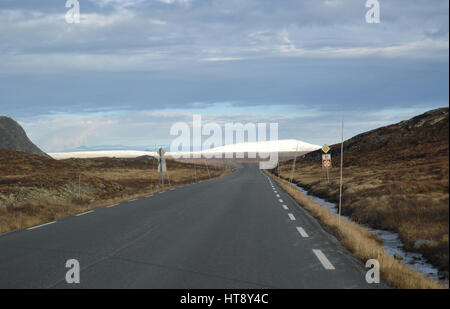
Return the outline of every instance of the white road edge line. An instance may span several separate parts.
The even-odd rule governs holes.
[[[296,219],[292,213],[288,213],[288,215],[290,219],[290,220],[295,221]]]
[[[48,225],[55,223],[57,222],[55,221],[51,221],[53,222],[50,222],[43,224],[28,228],[27,229],[27,230],[31,230],[42,227]]]
[[[301,236],[305,238],[309,237],[309,236],[302,227],[297,227],[297,229]]]
[[[76,216],[82,216],[86,214],[88,214],[94,212],[94,210],[92,210],[82,213],[74,215]]]
[[[106,208],[111,208],[119,205],[120,204],[116,204],[112,205],[106,206]]]
[[[128,202],[132,202],[138,200],[137,197],[136,199],[128,200]]]
[[[285,204],[282,205],[283,209],[287,210],[290,209],[286,206],[288,205],[283,205]]]
[[[330,270],[334,270],[335,268],[327,258],[322,252],[321,250],[317,249],[312,249],[313,252],[319,260],[325,269]]]

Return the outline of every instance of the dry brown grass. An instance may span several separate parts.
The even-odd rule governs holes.
[[[382,164],[369,164],[365,166],[352,165],[352,159],[350,155],[344,162],[343,179],[343,196],[342,213],[358,223],[368,224],[372,227],[396,232],[405,245],[405,250],[422,253],[427,260],[442,271],[448,271],[449,263],[449,245],[448,241],[449,225],[448,158],[424,158],[406,162],[397,162],[393,161]],[[339,191],[339,168],[331,168],[330,173],[330,184],[326,182],[325,172],[321,167],[320,163],[300,161],[296,166],[293,181],[308,190],[310,194],[323,198],[331,202],[338,203]],[[291,177],[292,165],[288,163],[281,163],[279,175],[287,180]],[[413,246],[419,238],[430,241],[418,248]],[[334,162],[335,166],[339,166],[339,162]]]
[[[303,207],[311,213],[316,218],[326,225],[339,240],[341,244],[363,261],[370,259],[376,259],[379,261],[381,274],[383,278],[387,283],[396,288],[407,289],[437,289],[446,288],[445,286],[427,277],[420,273],[409,268],[386,253],[381,246],[380,241],[377,237],[362,227],[349,221],[341,220],[339,225],[338,216],[330,212],[325,208],[310,199],[294,187],[288,181],[275,177],[271,173],[265,172],[270,176],[289,194]]]
[[[155,193],[164,190],[157,186],[158,180],[158,174],[156,168],[156,160],[150,159],[112,159],[108,158],[64,160],[58,161],[18,152],[0,150],[0,233],[32,226],[79,213],[92,209]],[[228,168],[186,164],[168,160],[167,164],[168,172],[165,177],[165,190],[174,187],[203,180],[217,178],[229,174],[232,170]],[[80,187],[77,186],[80,175]]]

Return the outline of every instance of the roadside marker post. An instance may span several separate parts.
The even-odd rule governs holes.
[[[294,172],[295,170],[296,161],[298,150],[298,142],[297,142],[295,155],[294,157],[292,169],[291,173],[290,182],[292,184]]]
[[[152,165],[154,161],[155,164],[154,165],[154,170],[156,173],[154,174],[158,174],[159,170],[158,172],[158,165],[159,159],[156,158],[156,154],[153,161],[152,160]],[[155,180],[156,184],[155,186],[156,188],[159,184],[159,175]],[[154,144],[154,147],[155,153],[159,153],[158,152],[157,148],[158,149],[156,144]],[[153,165],[152,166],[153,168]]]
[[[158,150],[159,158],[158,170],[159,172],[159,182],[162,187],[163,189],[164,187],[164,172],[166,172],[166,163],[164,155],[165,153],[164,149],[162,147]]]
[[[339,203],[339,208],[338,225],[340,225],[341,215],[342,197],[342,186],[343,178],[342,180],[343,170],[343,152],[344,134],[344,116],[342,116],[342,122],[341,141],[341,153],[340,172],[340,184]]]
[[[77,175],[79,176],[78,179],[78,197],[81,201],[81,187],[80,189],[81,185],[81,174]]]

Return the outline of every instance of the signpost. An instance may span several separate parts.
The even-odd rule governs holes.
[[[324,154],[322,154],[322,167],[326,169],[327,183],[329,183],[329,173],[328,169],[332,167],[331,160],[331,154],[327,154],[330,149],[327,145],[325,145],[322,148],[322,152],[323,150]]]
[[[339,201],[339,208],[338,225],[340,225],[341,212],[342,202],[342,186],[343,178],[342,180],[343,166],[343,153],[344,135],[344,116],[342,116],[342,123],[341,142],[341,149],[340,176],[340,182]]]
[[[164,174],[166,171],[166,163],[164,155],[165,153],[164,149],[162,147],[158,150],[159,160],[158,164],[159,178],[159,183],[163,189],[164,186]]]

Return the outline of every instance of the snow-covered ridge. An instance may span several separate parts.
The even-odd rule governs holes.
[[[316,145],[293,139],[287,139],[289,140],[284,140],[268,141],[244,143],[233,144],[217,147],[207,150],[200,151],[203,153],[216,153],[218,152],[227,153],[234,152],[232,153],[243,152],[259,152],[263,153],[278,152],[298,152],[313,151],[321,148],[321,146]]]
[[[307,152],[314,151],[321,148],[321,146],[316,145],[293,139],[283,140],[243,143],[231,144],[197,152],[191,152],[191,154],[199,153],[203,154],[214,153],[214,154],[221,153],[263,153],[286,152]],[[110,157],[123,158],[133,158],[146,155],[149,156],[158,156],[156,152],[144,151],[122,150],[108,150],[104,151],[89,151],[73,152],[49,153],[49,155],[55,159],[82,158]],[[167,152],[165,156],[174,156],[186,154],[182,152]]]
[[[104,151],[90,151],[70,152],[52,153],[48,153],[51,157],[58,160],[72,158],[96,158],[100,157],[119,158],[134,158],[145,155],[152,156],[157,156],[156,152],[144,151],[122,150],[108,150]]]

